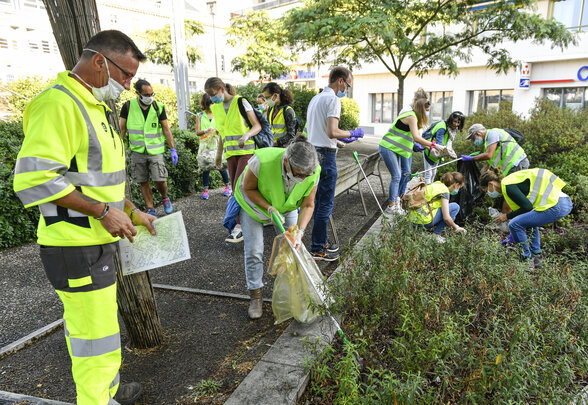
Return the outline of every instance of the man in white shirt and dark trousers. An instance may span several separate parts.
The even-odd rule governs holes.
[[[314,223],[312,233],[312,242],[310,253],[316,261],[332,261],[337,260],[339,256],[338,252],[339,248],[336,244],[329,243],[327,237],[327,224],[334,205],[334,195],[337,176],[336,156],[337,150],[337,139],[347,138],[354,139],[362,138],[364,134],[362,129],[357,129],[350,131],[338,129],[341,110],[341,102],[339,98],[345,97],[352,83],[353,78],[349,69],[338,65],[329,72],[329,84],[317,95],[310,102],[307,111],[307,124],[308,138],[311,144],[315,146],[321,163],[321,170],[315,202],[314,215]]]

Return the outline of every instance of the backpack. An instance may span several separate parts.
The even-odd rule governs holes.
[[[519,145],[523,145],[524,143],[524,136],[522,133],[515,129],[508,128],[504,128],[504,129],[508,134],[512,136]]]
[[[421,134],[423,138],[428,140],[433,138],[433,134],[432,131],[435,126],[442,121],[440,120],[433,122],[429,128]]]
[[[259,133],[253,136],[252,138],[254,141],[257,148],[273,147],[274,143],[273,134],[271,130],[271,127],[266,117],[256,108],[252,107],[255,114],[262,127]],[[237,101],[239,110],[241,115],[249,127],[250,128],[252,127],[244,107],[243,102],[243,98],[249,102],[245,97],[239,97]]]
[[[431,211],[429,204],[425,196],[426,185],[424,181],[420,181],[413,187],[411,189],[401,196],[401,205],[404,210],[414,210],[426,205],[429,209]]]

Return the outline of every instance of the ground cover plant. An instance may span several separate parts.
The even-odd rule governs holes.
[[[334,301],[330,309],[345,315],[343,326],[351,344],[343,348],[339,341],[325,350],[313,365],[307,392],[301,403],[323,404],[464,403],[472,404],[491,403],[569,403],[588,381],[588,262],[586,258],[547,255],[544,269],[532,271],[518,260],[516,253],[501,247],[493,233],[471,226],[466,236],[448,233],[446,243],[440,245],[428,232],[416,230],[403,218],[392,226],[385,226],[383,232],[360,251],[346,257],[344,269],[333,278],[331,290]]]

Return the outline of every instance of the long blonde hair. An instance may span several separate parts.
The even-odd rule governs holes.
[[[428,99],[424,98],[418,98],[413,105],[413,111],[415,112],[417,119],[417,124],[418,130],[428,125],[428,121],[426,107],[429,103]]]

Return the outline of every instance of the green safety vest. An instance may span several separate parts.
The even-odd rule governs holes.
[[[25,207],[38,206],[41,214],[37,230],[38,244],[50,246],[87,246],[111,243],[120,239],[113,236],[95,219],[80,212],[55,205],[51,202],[67,195],[77,189],[85,195],[97,201],[109,203],[112,208],[124,209],[126,176],[124,144],[118,133],[110,127],[105,111],[110,111],[104,103],[98,102],[92,94],[66,72],[59,73],[55,83],[37,96],[27,105],[23,118],[23,128],[25,135],[15,166],[14,190]]]
[[[303,130],[302,133],[303,137],[304,135],[307,139],[308,137],[307,124],[306,122]]]
[[[200,123],[201,130],[205,130],[211,127],[215,129],[215,123],[214,114],[212,119],[209,119],[207,113],[203,111],[199,113]]]
[[[436,132],[440,130],[441,129],[445,129],[445,133],[443,139],[443,145],[447,145],[449,138],[449,133],[446,122],[442,120],[443,121],[440,121],[433,127],[431,131],[432,135],[433,135],[432,140],[435,139]],[[431,161],[436,163],[441,161],[443,159],[440,157],[435,157],[433,153],[432,153],[430,149],[426,149],[425,148],[424,153]]]
[[[273,118],[273,113],[277,106],[272,107],[268,112],[267,116],[272,129],[272,132],[274,136],[274,142],[275,142],[287,132],[287,129],[284,114],[285,109],[293,109],[289,104],[279,110]],[[295,111],[293,116],[296,117]]]
[[[535,211],[544,211],[556,205],[559,199],[561,190],[566,184],[563,180],[548,170],[541,168],[535,168],[518,171],[503,178],[501,184],[502,194],[511,209],[515,211],[520,208],[517,204],[513,202],[506,192],[506,186],[521,183],[526,180],[530,180],[529,194],[527,196]]]
[[[414,143],[414,139],[410,130],[406,131],[401,130],[396,127],[397,122],[409,116],[416,116],[415,112],[411,110],[399,115],[395,120],[392,125],[382,139],[379,145],[391,150],[401,156],[408,158],[412,157]]]
[[[425,225],[432,222],[438,210],[442,205],[442,200],[440,196],[443,194],[449,194],[449,190],[447,186],[440,181],[437,181],[425,186],[425,198],[428,204],[413,210],[409,210],[409,218],[412,223]]]
[[[145,151],[150,155],[158,155],[165,152],[165,139],[158,115],[153,102],[149,107],[149,111],[146,120],[138,101],[137,98],[130,100],[129,109],[126,126],[129,137],[130,150],[139,153],[145,153]],[[164,104],[158,104],[158,108],[164,109]]]
[[[504,174],[508,174],[510,170],[514,165],[515,162],[525,154],[523,149],[510,134],[504,130],[499,128],[495,128],[487,130],[498,131],[502,136],[502,140],[499,141],[496,149],[492,157],[487,162],[494,168],[500,169]],[[487,134],[486,134],[484,146],[485,151],[487,148]]]
[[[238,100],[241,96],[235,95],[232,100],[228,112],[226,112],[222,103],[212,104],[211,109],[217,126],[216,127],[220,134],[223,141],[224,154],[227,159],[233,156],[247,155],[252,154],[255,149],[255,143],[252,138],[248,139],[243,148],[239,148],[239,140],[249,129],[245,123],[243,118],[240,113],[238,105]]]
[[[285,152],[284,148],[269,147],[257,150],[253,153],[260,159],[260,166],[258,180],[258,190],[267,202],[275,208],[281,213],[292,211],[300,207],[304,198],[310,194],[316,183],[320,175],[321,167],[317,166],[313,175],[307,177],[300,183],[296,184],[288,196],[286,196],[283,183],[282,170],[282,157]],[[245,200],[244,192],[241,184],[248,169],[248,165],[239,177],[235,189],[235,197],[240,206],[253,218],[259,222],[266,223],[270,221],[261,219],[268,214],[264,209],[255,204],[251,205]]]

